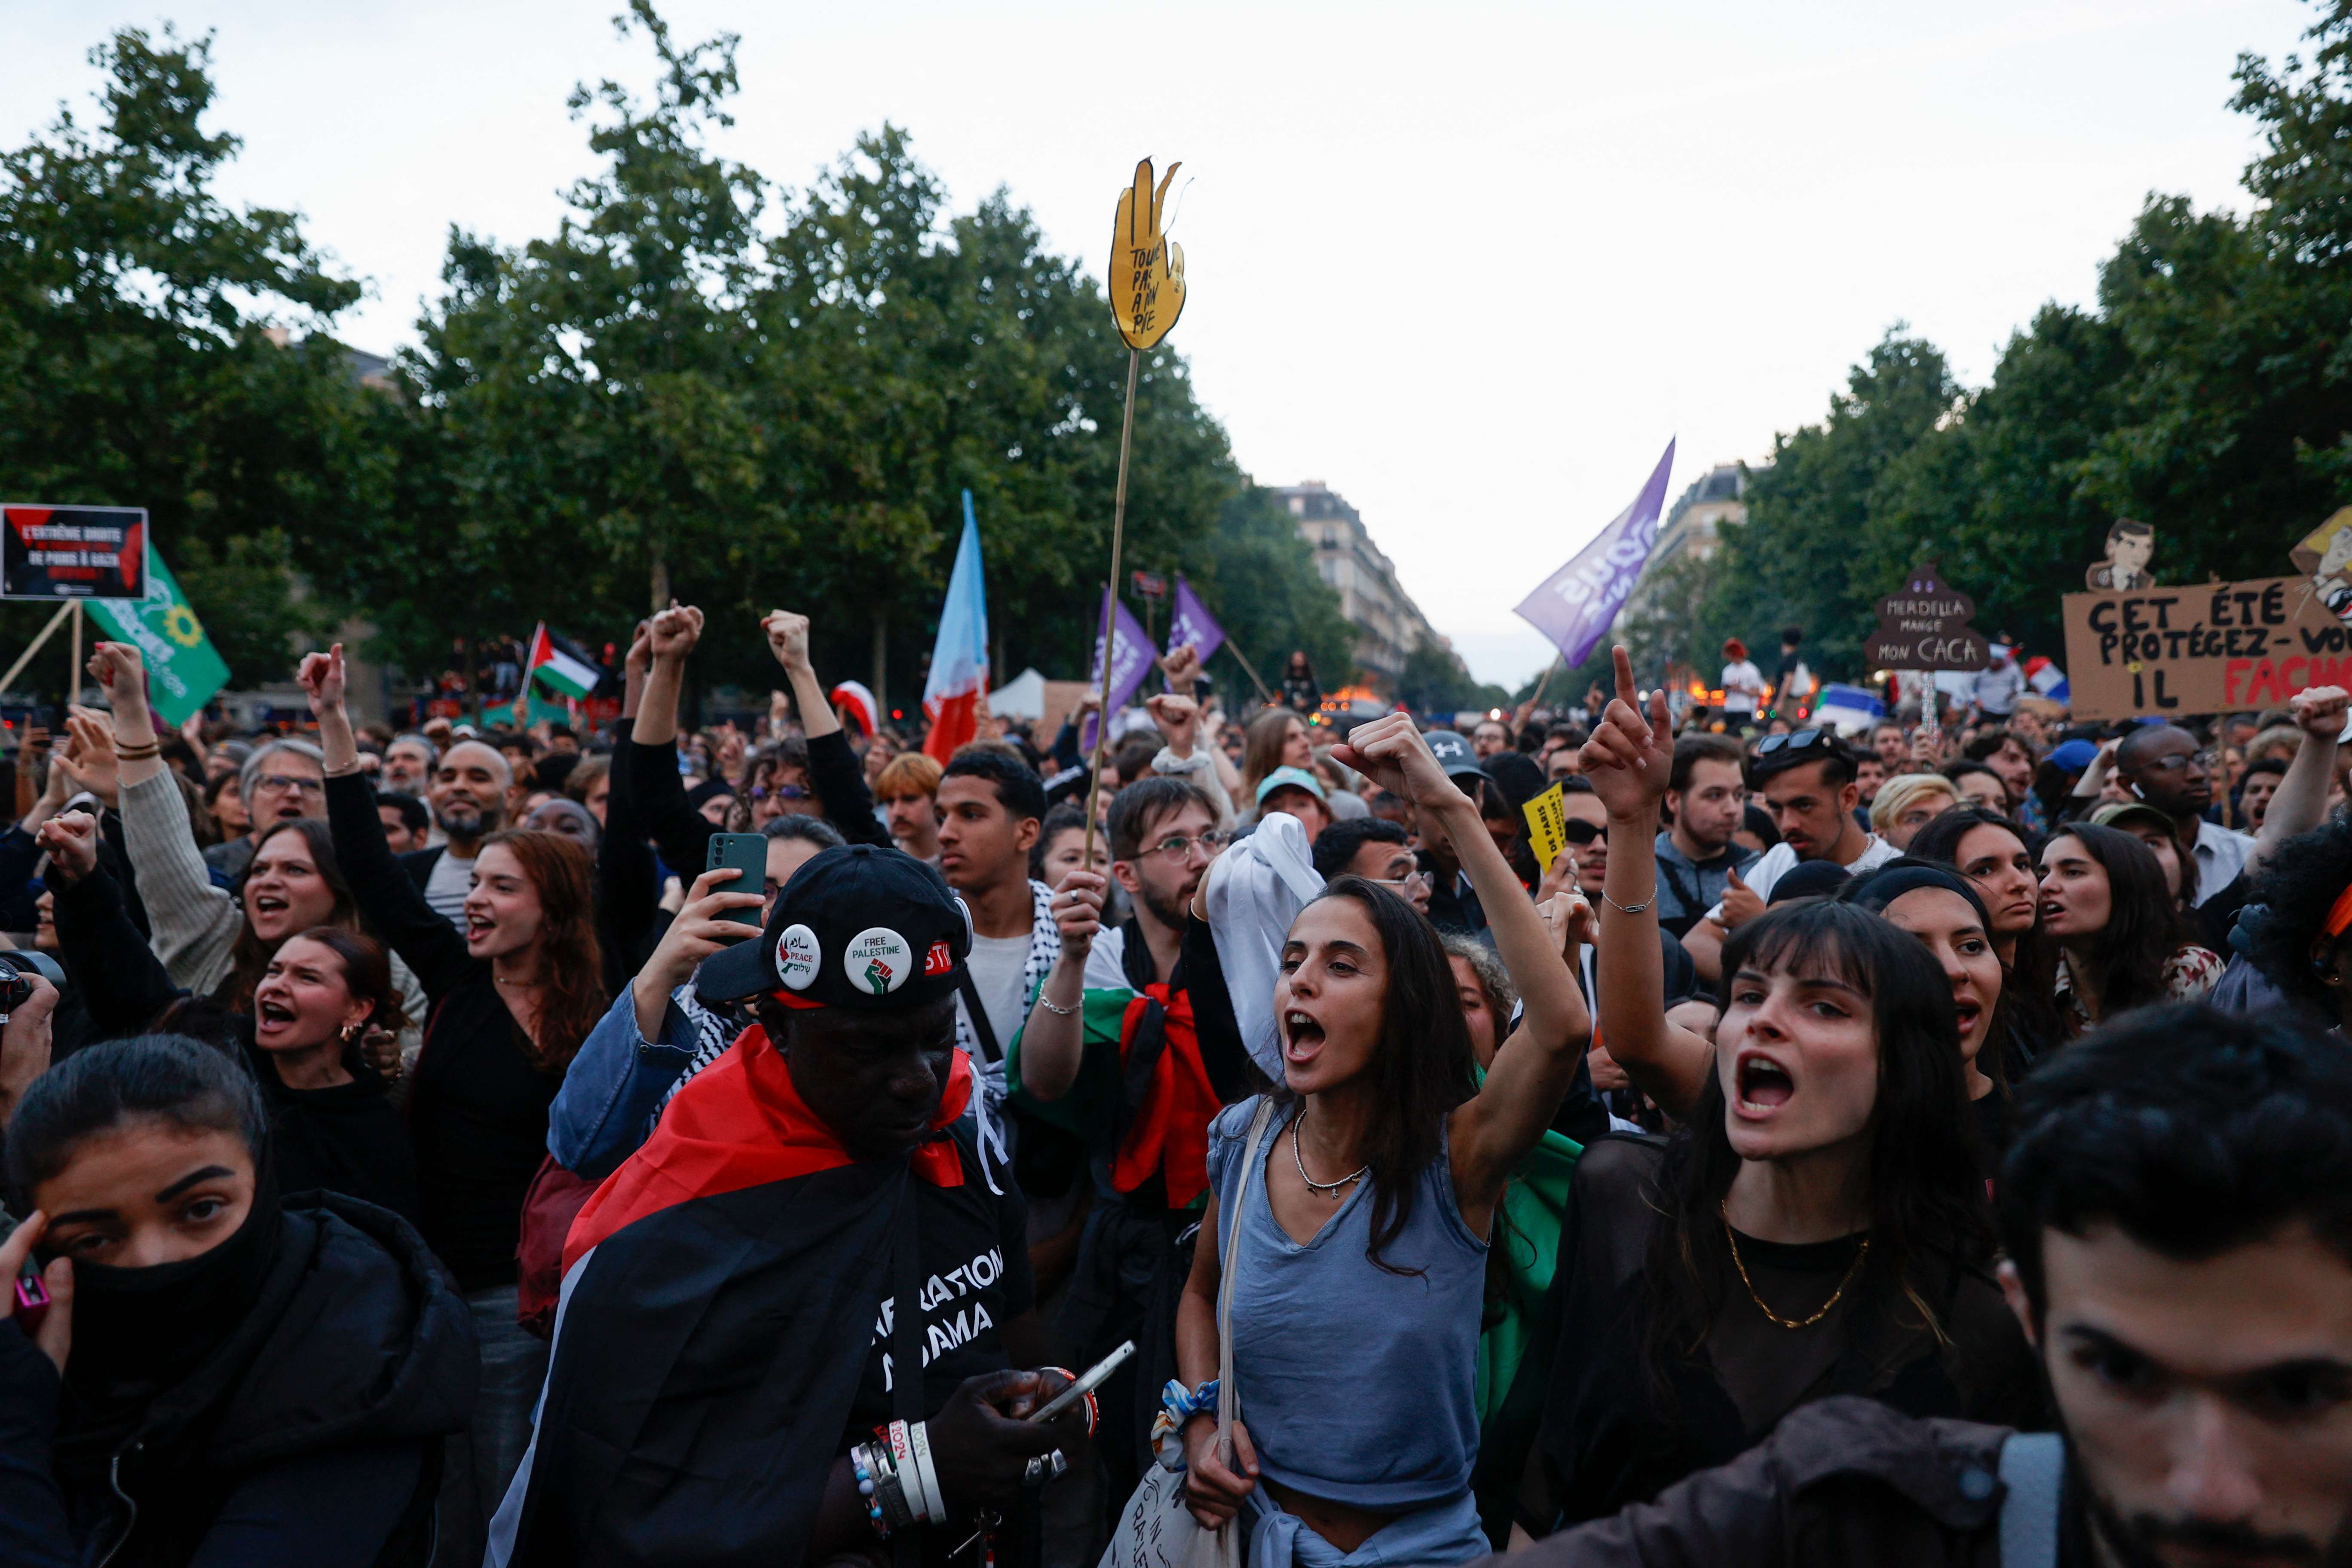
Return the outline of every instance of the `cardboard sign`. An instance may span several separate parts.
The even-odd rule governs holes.
[[[2074,594],[2063,598],[2071,711],[2077,720],[2195,715],[2283,705],[2306,686],[2352,683],[2352,635],[2304,578],[2284,577],[2121,593]]]
[[[144,569],[147,513],[143,508],[58,507],[8,504],[0,507],[0,598],[42,600],[74,598],[141,599],[147,594]]]
[[[1540,870],[1548,872],[1555,858],[1568,846],[1565,831],[1564,785],[1557,783],[1528,801],[1521,809],[1528,826],[1528,846]]]
[[[2339,510],[2297,544],[2289,555],[2294,565],[2308,578],[2313,591],[2338,619],[2352,622],[2352,507]]]
[[[1155,191],[1152,182],[1153,162],[1148,157],[1136,165],[1131,186],[1119,194],[1108,275],[1108,297],[1113,307],[1116,328],[1126,345],[1139,351],[1155,346],[1176,323],[1186,300],[1183,249],[1163,234],[1165,194],[1181,163],[1171,163]]]
[[[1941,583],[1934,562],[1915,568],[1904,588],[1878,601],[1879,626],[1864,646],[1864,658],[1877,668],[1899,670],[1981,670],[1992,663],[1987,640],[1969,624],[1975,611],[1973,600]]]

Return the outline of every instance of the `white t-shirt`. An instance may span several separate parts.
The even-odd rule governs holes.
[[[981,998],[1000,1054],[1008,1048],[1026,1020],[1022,977],[1033,940],[1027,933],[1013,937],[994,938],[974,935],[968,964],[976,992]],[[959,1007],[967,1005],[959,994]]]
[[[1769,848],[1753,867],[1739,875],[1741,881],[1769,904],[1773,887],[1781,877],[1800,863],[1794,851],[1783,842]],[[1863,852],[1845,868],[1851,876],[1860,877],[1898,857],[1902,852],[1874,834],[1866,836]],[[1723,907],[1719,902],[1708,910],[1706,918],[1722,924]]]
[[[2198,894],[2195,904],[2201,906],[2230,885],[2242,871],[2256,842],[2253,837],[2201,820],[2192,855],[2198,868]]]
[[[1722,672],[1721,684],[1726,695],[1724,708],[1725,712],[1752,713],[1764,684],[1760,670],[1752,661],[1742,659],[1727,665]]]
[[[446,847],[433,865],[424,893],[425,900],[432,909],[460,930],[464,929],[463,903],[472,885],[474,864],[472,858],[461,858]]]

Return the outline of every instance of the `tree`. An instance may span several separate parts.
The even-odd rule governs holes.
[[[63,108],[48,130],[0,158],[0,491],[16,500],[145,506],[158,547],[172,562],[239,682],[284,675],[291,637],[311,625],[279,576],[290,540],[369,513],[379,462],[367,437],[370,393],[357,384],[349,354],[326,335],[335,317],[359,298],[361,284],[331,273],[291,212],[230,205],[213,188],[240,143],[203,125],[213,100],[210,41],[124,28],[91,52],[106,79],[94,128]],[[11,605],[0,616],[9,632],[29,636],[36,609]]]

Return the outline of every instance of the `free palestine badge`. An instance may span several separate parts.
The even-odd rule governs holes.
[[[855,984],[877,995],[886,994],[900,987],[914,970],[913,952],[906,940],[891,929],[877,927],[861,931],[848,942],[842,960],[845,975]]]

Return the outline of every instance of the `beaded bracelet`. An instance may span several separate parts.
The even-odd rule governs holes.
[[[891,1533],[891,1528],[885,1519],[866,1445],[858,1445],[851,1449],[849,1457],[856,1480],[857,1489],[870,1522],[881,1539],[887,1540]]]
[[[1097,1426],[1099,1412],[1096,1395],[1093,1391],[1089,1390],[1081,1394],[1087,1411],[1088,1436],[1094,1436]],[[1042,1369],[1054,1372],[1064,1377],[1066,1382],[1075,1384],[1078,1379],[1069,1369],[1057,1366],[1049,1366]]]

